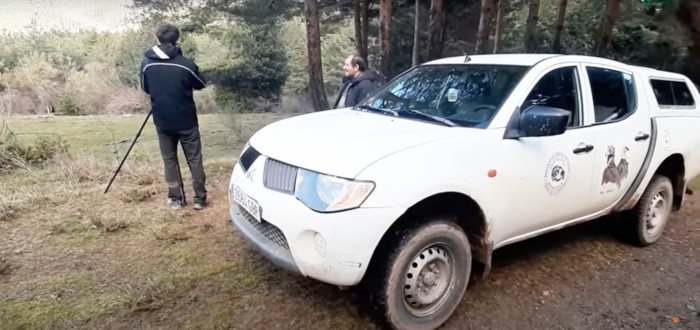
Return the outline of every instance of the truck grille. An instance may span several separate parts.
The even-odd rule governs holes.
[[[297,172],[298,168],[297,167],[268,158],[265,165],[264,178],[263,182],[265,187],[270,189],[289,194],[294,194]]]
[[[265,221],[264,219],[259,223],[253,216],[240,206],[238,206],[239,212],[245,217],[248,222],[252,225],[264,236],[268,239],[284,249],[289,250],[289,246],[285,236],[279,228],[270,223]]]

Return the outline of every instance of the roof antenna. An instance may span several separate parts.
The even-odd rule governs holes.
[[[464,63],[470,62],[471,60],[470,56],[465,52],[463,52],[464,56],[465,56]]]

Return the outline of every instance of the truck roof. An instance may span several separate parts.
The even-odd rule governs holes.
[[[681,74],[672,72],[655,69],[641,66],[635,66],[631,65],[630,67],[639,73],[649,78],[662,78],[680,80],[685,80],[685,76]]]
[[[531,66],[542,60],[561,55],[553,54],[488,54],[486,55],[473,55],[450,57],[434,60],[426,63],[423,65],[444,64],[460,64],[465,63],[466,56],[470,57],[468,63],[473,64],[507,64],[514,65]]]
[[[517,54],[480,54],[450,57],[435,60],[424,63],[423,65],[456,64],[484,64],[532,66],[541,61],[556,57],[564,59],[568,58],[574,61],[581,61],[605,64],[610,64],[614,63],[618,65],[623,66],[644,76],[650,77],[685,80],[685,76],[681,74],[637,65],[632,65],[617,61],[600,57],[580,55],[544,54],[519,53]],[[466,57],[470,58],[465,63]]]

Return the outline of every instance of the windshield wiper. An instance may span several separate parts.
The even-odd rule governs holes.
[[[387,109],[378,108],[367,105],[360,105],[356,107],[360,109],[368,110],[376,112],[380,112],[389,113],[396,117],[400,117],[399,116],[398,112],[393,110]]]
[[[447,119],[442,117],[434,116],[427,114],[417,110],[408,110],[409,112],[418,114],[426,118],[432,119],[433,121],[441,123],[451,127],[456,127],[461,126]]]

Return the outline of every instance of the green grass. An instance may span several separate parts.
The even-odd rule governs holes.
[[[83,329],[122,328],[268,328],[288,324],[291,315],[313,316],[294,321],[294,328],[338,328],[338,323],[347,328],[372,328],[350,306],[347,296],[320,283],[283,272],[260,256],[233,231],[227,219],[227,183],[231,168],[245,142],[254,131],[284,116],[271,114],[239,114],[234,116],[204,115],[199,117],[205,167],[211,198],[210,207],[197,212],[187,208],[174,212],[164,204],[166,188],[162,178],[162,166],[154,126],[148,123],[109,193],[103,194],[105,186],[145,117],[100,116],[84,117],[10,117],[3,120],[20,141],[28,141],[42,135],[60,136],[69,146],[69,152],[39,167],[0,174],[0,233],[13,233],[0,239],[0,329],[71,328]],[[190,197],[189,171],[185,168],[182,173]],[[130,140],[115,145],[109,143]]]
[[[154,318],[141,319],[141,325],[157,324],[164,319],[174,319],[162,324],[165,329],[183,324],[198,328],[225,327],[243,314],[232,310],[227,302],[242,306],[265,300],[268,290],[255,291],[260,279],[260,270],[238,258],[231,258],[232,251],[238,255],[239,241],[226,221],[227,197],[225,183],[241,147],[254,131],[281,117],[273,114],[240,114],[235,116],[203,115],[199,117],[204,157],[213,206],[197,213],[187,209],[175,213],[164,205],[165,188],[156,134],[152,122],[148,123],[108,195],[102,194],[104,187],[145,117],[100,116],[84,117],[5,117],[6,126],[24,143],[43,135],[60,136],[69,146],[69,151],[42,167],[16,170],[0,175],[0,232],[13,234],[0,240],[0,329],[129,327],[135,313],[155,313]],[[192,307],[183,295],[201,297],[201,307]],[[189,171],[184,167],[183,177],[189,190]],[[184,309],[193,318],[179,320]],[[129,140],[115,145],[111,142]]]
[[[101,289],[93,275],[82,273],[54,275],[39,276],[22,284],[27,286],[24,295],[19,295],[0,304],[0,320],[5,321],[0,324],[1,329],[28,329],[50,327],[66,327],[78,320],[84,322],[97,315],[102,315],[115,312],[129,304],[130,293],[113,289],[109,290]]]
[[[145,119],[145,115],[128,117],[120,116],[61,116],[41,118],[33,117],[11,117],[4,119],[8,129],[16,134],[22,140],[28,140],[42,135],[59,136],[68,143],[71,151],[80,154],[92,155],[100,159],[115,160],[121,160]],[[239,155],[235,153],[245,141],[258,129],[265,123],[281,118],[281,115],[265,114],[238,114],[234,115],[212,114],[198,116],[203,148],[204,160],[233,159]],[[145,155],[158,155],[158,141],[156,131],[151,117],[142,132],[129,157],[136,159]]]

